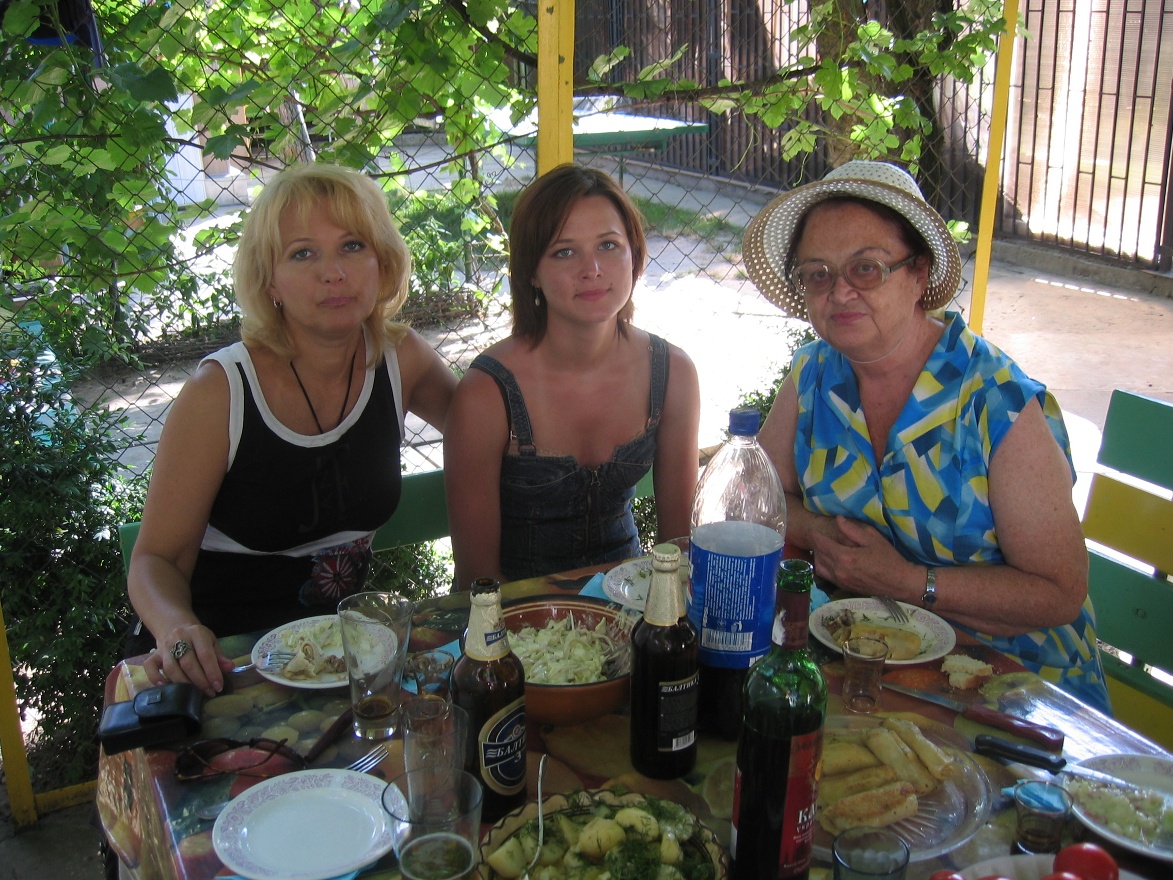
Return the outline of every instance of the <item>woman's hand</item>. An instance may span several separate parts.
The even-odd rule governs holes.
[[[816,573],[846,590],[863,595],[890,594],[889,583],[897,583],[914,575],[916,566],[903,558],[882,533],[868,524],[842,516],[832,517],[820,516],[814,518],[808,529]]]
[[[223,690],[223,674],[232,668],[232,661],[224,655],[214,634],[205,626],[198,624],[190,624],[174,627],[158,640],[159,647],[145,662],[144,669],[153,686],[173,682],[190,682],[211,698]]]

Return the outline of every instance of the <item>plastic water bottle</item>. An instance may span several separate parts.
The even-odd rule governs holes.
[[[730,412],[730,437],[705,468],[695,494],[691,524],[692,601],[688,615],[700,634],[700,680],[698,730],[736,740],[741,726],[741,690],[749,668],[769,651],[775,606],[776,580],[784,542],[786,517],[785,496],[776,470],[757,440],[761,413],[751,408],[737,408]]]

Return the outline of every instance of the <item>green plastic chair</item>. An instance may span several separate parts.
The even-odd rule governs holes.
[[[1100,470],[1093,477],[1083,528],[1089,551],[1089,589],[1096,611],[1097,635],[1102,645],[1116,650],[1101,652],[1115,714],[1123,722],[1169,748],[1173,748],[1173,686],[1153,673],[1155,669],[1173,678],[1173,585],[1168,574],[1173,570],[1173,502],[1168,497],[1173,488],[1173,459],[1168,450],[1173,431],[1173,404],[1116,389],[1112,394],[1098,459]]]

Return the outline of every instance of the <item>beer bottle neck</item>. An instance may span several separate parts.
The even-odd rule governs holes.
[[[674,626],[688,613],[679,579],[680,553],[675,545],[659,545],[652,551],[653,567],[643,618],[648,624],[659,626]]]
[[[466,633],[464,652],[470,659],[486,661],[501,659],[510,653],[510,648],[504,624],[499,591],[472,594],[468,629]]]

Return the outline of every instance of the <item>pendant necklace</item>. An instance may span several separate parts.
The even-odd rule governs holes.
[[[322,426],[313,404],[291,358],[289,363],[294,376],[301,391],[320,434],[326,433]],[[351,359],[347,382],[346,391],[338,417],[336,421],[336,426],[341,423],[351,393],[353,378],[353,371],[357,355],[357,346]]]

